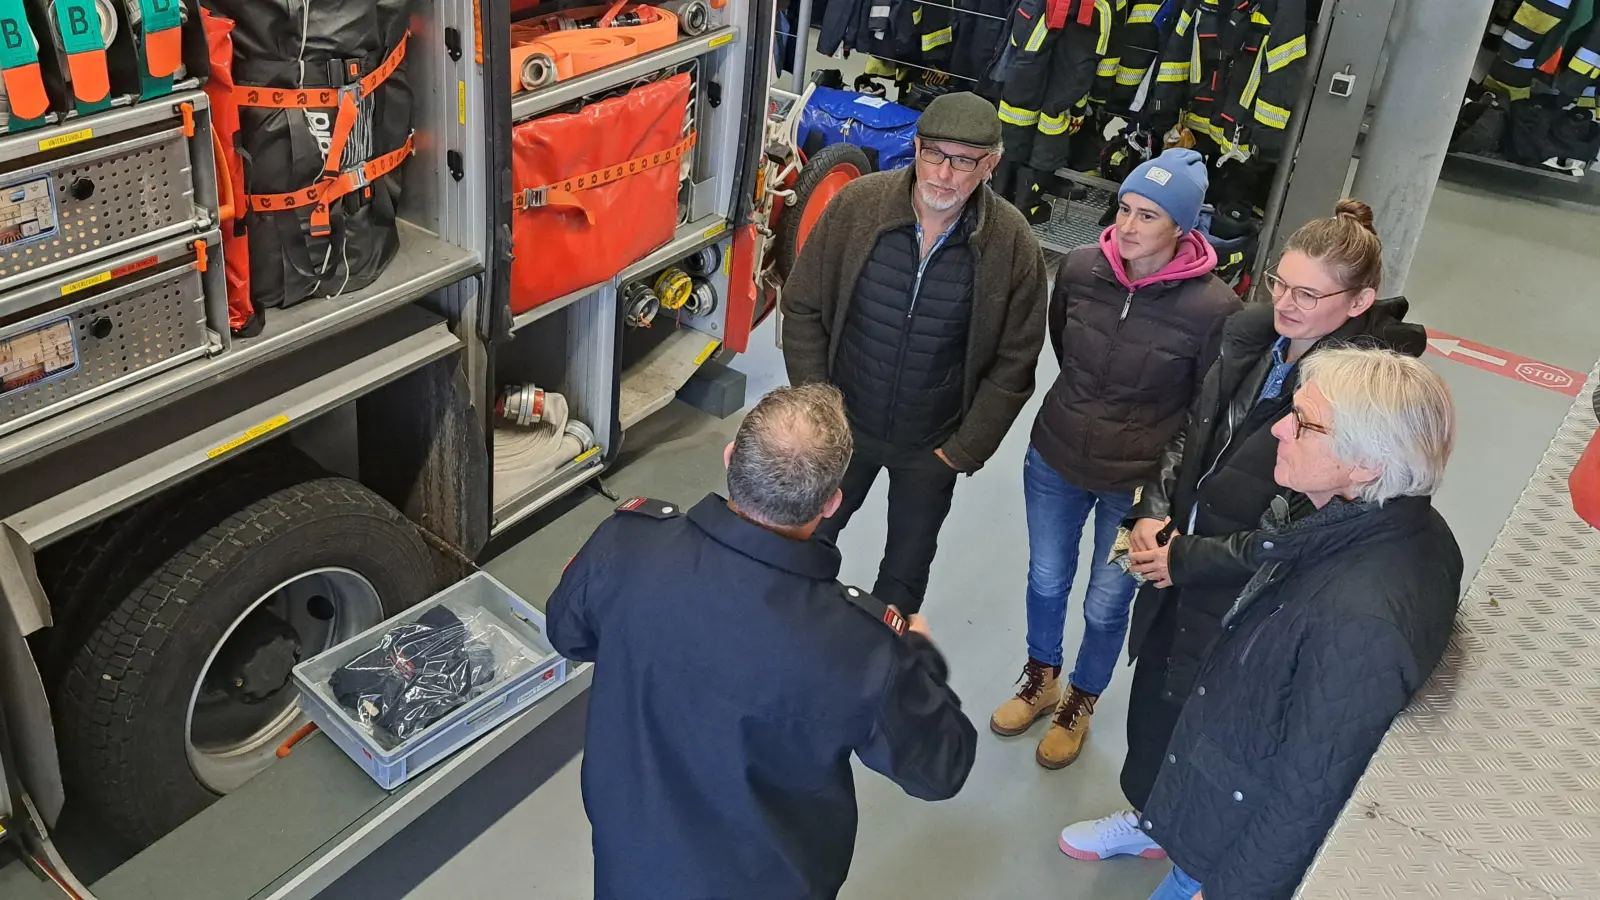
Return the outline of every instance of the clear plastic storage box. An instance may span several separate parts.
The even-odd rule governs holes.
[[[557,654],[545,635],[545,616],[487,573],[477,572],[415,607],[296,666],[293,673],[303,711],[382,787],[390,790],[479,737],[561,685],[567,678],[567,661]],[[372,661],[384,659],[386,646],[399,646],[395,634],[449,635],[453,643],[444,651],[447,680],[470,671],[470,675],[450,681],[461,701],[439,718],[414,731],[406,731],[408,708],[400,708],[400,715],[379,715],[385,689],[403,686],[408,697],[419,694],[424,704],[431,699],[425,687],[406,680],[417,668],[406,658],[409,648],[394,655],[393,674]],[[337,671],[348,700],[351,696],[352,669],[373,687],[355,703],[366,715],[339,701],[333,683]],[[460,620],[461,627],[425,632],[427,623],[449,619],[438,610],[446,610]],[[399,723],[400,738],[377,722]],[[396,674],[380,685],[379,676]]]

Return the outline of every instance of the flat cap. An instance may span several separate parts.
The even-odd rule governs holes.
[[[1001,143],[1001,125],[996,107],[983,97],[971,92],[941,94],[929,104],[917,121],[917,135],[927,140],[945,141],[983,148],[993,147]]]

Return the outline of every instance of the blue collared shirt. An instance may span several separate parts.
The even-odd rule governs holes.
[[[1282,392],[1284,384],[1294,364],[1286,360],[1290,342],[1290,338],[1280,336],[1274,344],[1272,354],[1272,366],[1263,386],[1258,401],[1278,398]]]

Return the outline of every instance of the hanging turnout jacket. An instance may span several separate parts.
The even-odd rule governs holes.
[[[1004,85],[999,110],[1007,155],[1034,169],[1051,172],[1067,164],[1071,138],[1083,124],[1101,60],[1110,51],[1114,22],[1127,7],[1130,0],[1019,0],[1010,17],[1008,41],[995,65],[993,78]]]

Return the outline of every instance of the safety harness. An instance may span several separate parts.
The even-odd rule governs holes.
[[[311,239],[327,239],[331,234],[330,206],[333,202],[357,191],[369,191],[373,181],[396,170],[415,150],[415,133],[411,131],[400,148],[344,169],[342,162],[349,139],[361,113],[360,104],[369,98],[399,67],[404,60],[410,32],[407,31],[379,66],[359,79],[359,63],[349,63],[349,76],[356,80],[339,87],[298,89],[240,84],[236,93],[239,106],[274,109],[337,109],[328,148],[318,180],[306,188],[284,193],[254,193],[247,195],[249,210],[259,213],[273,213],[310,208],[310,218],[306,228]]]

